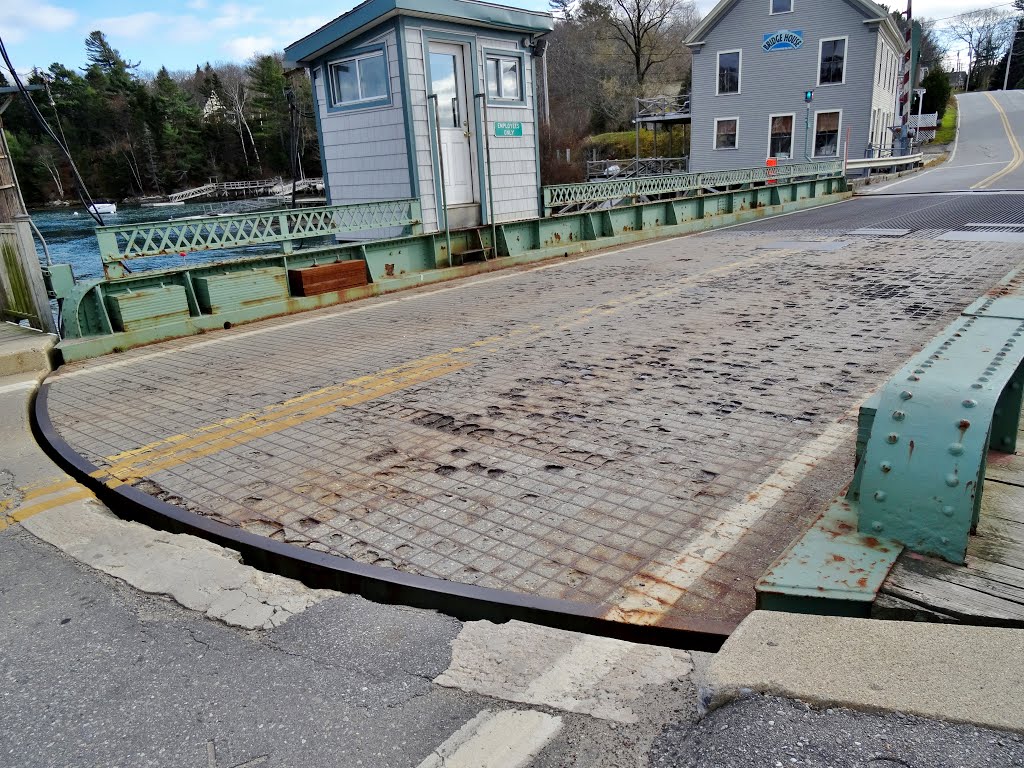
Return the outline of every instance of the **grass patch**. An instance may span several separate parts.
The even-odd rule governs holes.
[[[600,157],[626,159],[634,157],[636,153],[636,135],[634,131],[623,131],[593,135],[585,142],[588,148],[596,148]],[[654,157],[654,132],[649,130],[641,130],[640,135],[640,157]],[[672,156],[683,155],[684,139],[684,126],[678,126],[673,129],[671,146]],[[667,129],[658,129],[658,156],[669,156],[669,135]]]
[[[941,122],[941,125],[936,132],[935,139],[933,140],[935,144],[948,144],[953,142],[956,134],[957,118],[958,113],[957,108],[957,102],[955,98],[951,97]]]

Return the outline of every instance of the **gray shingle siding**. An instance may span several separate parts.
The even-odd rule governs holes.
[[[795,114],[792,162],[804,160],[806,106],[803,93],[809,89],[815,90],[810,112],[810,133],[806,145],[812,156],[815,112],[841,110],[840,143],[845,142],[849,128],[849,156],[862,157],[873,133],[879,135],[873,120],[883,102],[895,103],[895,91],[879,92],[878,68],[883,56],[893,52],[894,40],[875,24],[867,24],[863,5],[843,0],[795,0],[793,13],[770,15],[770,0],[737,0],[718,22],[701,36],[701,47],[692,42],[693,58],[691,168],[698,171],[764,166],[769,150],[769,115]],[[838,37],[847,37],[845,83],[838,85],[818,85],[820,41]],[[742,49],[740,94],[717,94],[717,52]],[[801,49],[766,52],[762,49],[763,36],[782,30],[802,30],[804,42]],[[715,119],[738,117],[737,149],[714,150]]]

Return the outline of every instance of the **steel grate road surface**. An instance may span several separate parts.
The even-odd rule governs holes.
[[[856,238],[834,252],[759,249],[767,240],[732,230],[661,242],[452,285],[443,289],[370,301],[154,346],[62,368],[49,385],[50,417],[63,438],[116,482],[126,482],[182,507],[264,536],[376,565],[461,582],[595,605],[617,620],[675,626],[696,618],[737,622],[754,607],[753,581],[848,479],[852,465],[856,405],[956,313],[1018,263],[1021,251],[1008,244]],[[787,240],[822,238],[821,232],[789,231]]]

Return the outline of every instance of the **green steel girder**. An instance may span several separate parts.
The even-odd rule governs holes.
[[[837,201],[849,196],[844,177],[835,177],[817,182],[801,193],[792,184],[758,190],[740,190],[557,217],[526,220],[495,225],[497,248],[486,260],[464,263],[462,257],[492,243],[492,228],[485,226],[450,232],[452,253],[449,257],[443,232],[337,245],[166,270],[134,273],[123,278],[78,282],[63,301],[65,339],[57,347],[67,362],[270,316],[302,311],[433,282],[658,237],[684,234]],[[371,281],[368,286],[309,297],[291,296],[283,280],[279,294],[274,294],[273,284],[281,270],[353,259],[365,260]],[[212,279],[238,286],[238,302],[219,302],[216,307],[197,299],[196,285]],[[142,295],[132,301],[133,312],[151,300],[156,322],[147,324],[145,316],[133,316],[133,327],[124,327],[124,316],[111,311],[114,304],[123,305],[119,295],[129,291]],[[174,285],[182,285],[183,292],[159,290]],[[254,301],[255,282],[264,286]]]
[[[878,393],[864,402],[859,413],[855,475],[845,497],[834,500],[825,513],[772,564],[756,585],[759,608],[846,615],[868,615],[877,592],[902,549],[964,564],[969,537],[978,524],[988,452],[1014,453],[1024,393],[1024,271],[1016,270],[985,296],[977,300],[893,376]]]

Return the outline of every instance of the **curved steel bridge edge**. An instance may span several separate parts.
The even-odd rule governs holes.
[[[299,581],[313,588],[325,588],[360,596],[371,601],[437,611],[463,621],[486,620],[498,623],[517,620],[566,630],[648,644],[715,653],[735,628],[732,623],[697,619],[672,627],[635,625],[603,619],[606,607],[470,585],[384,568],[274,540],[223,524],[160,500],[126,484],[113,489],[93,475],[101,470],[82,456],[61,437],[51,422],[47,406],[50,381],[42,382],[31,408],[32,427],[39,444],[62,469],[91,490],[118,516],[173,533],[188,533],[237,551],[248,565]]]

